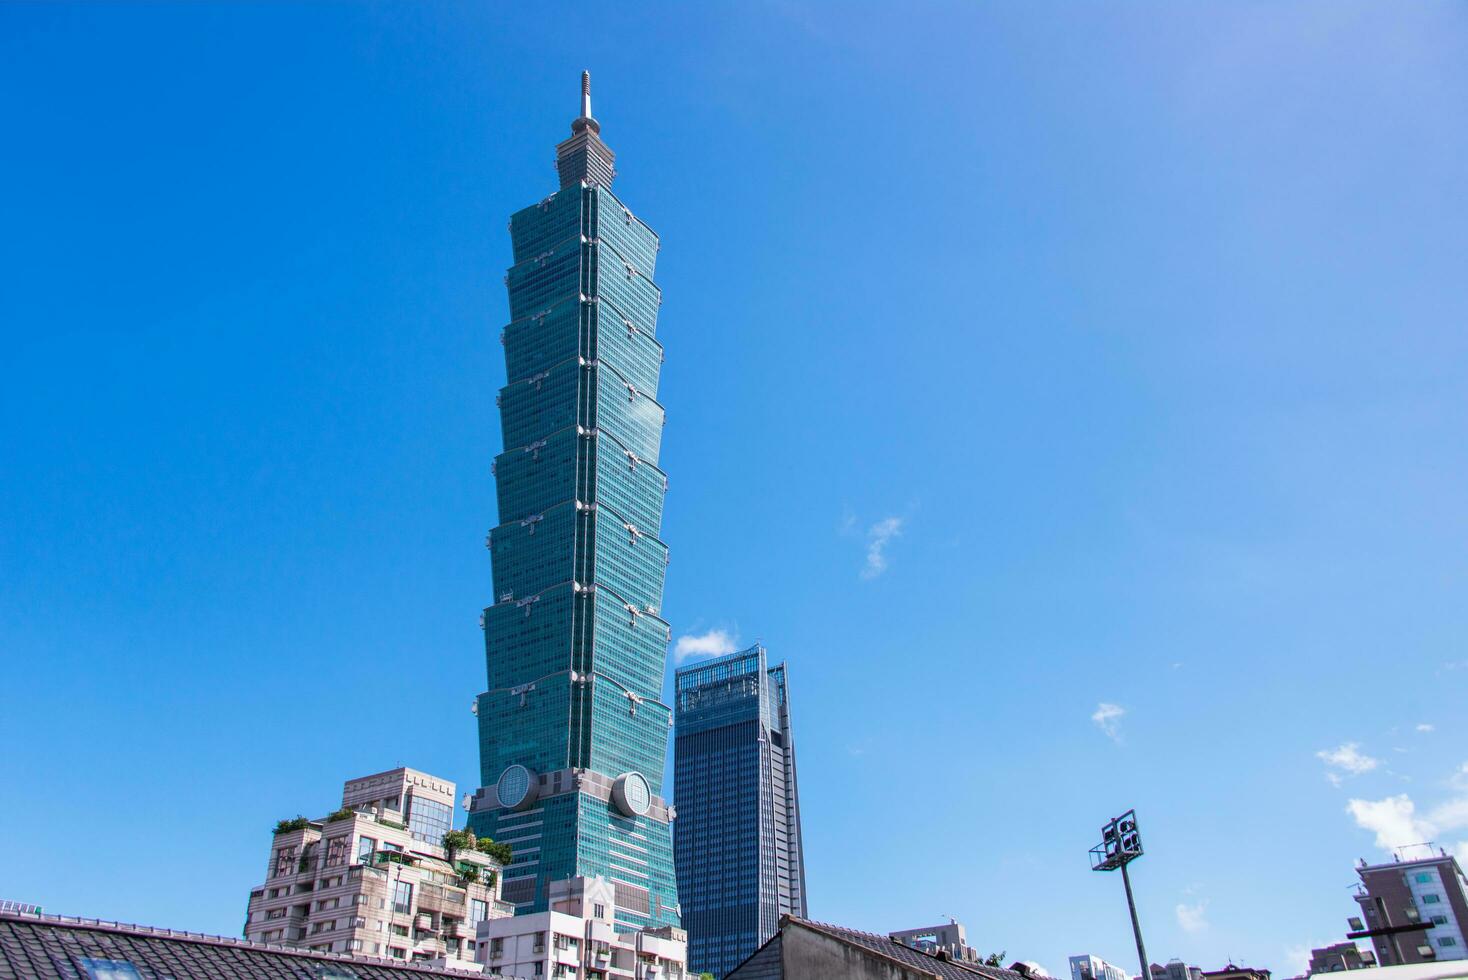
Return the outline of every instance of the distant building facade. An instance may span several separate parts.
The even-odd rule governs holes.
[[[401,768],[345,782],[341,809],[321,819],[287,821],[273,839],[265,882],[250,893],[244,935],[254,942],[302,947],[320,952],[358,954],[408,962],[472,966],[476,928],[481,921],[512,915],[512,908],[499,900],[501,864],[479,851],[457,852],[451,864],[440,842],[452,825],[455,783],[413,769]]]
[[[1456,859],[1441,851],[1435,853],[1427,846],[1423,857],[1373,865],[1361,862],[1356,869],[1361,880],[1355,899],[1360,906],[1364,923],[1368,929],[1421,923],[1427,927],[1421,931],[1372,938],[1376,962],[1386,966],[1468,958],[1468,950],[1465,946],[1465,926],[1468,922],[1468,884]]]
[[[1154,980],[1202,980],[1204,972],[1200,967],[1187,964],[1181,960],[1174,958],[1165,965],[1151,964],[1150,971]]]
[[[1271,973],[1268,969],[1239,966],[1229,962],[1224,968],[1214,971],[1202,971],[1201,975],[1204,980],[1270,980]]]
[[[1071,980],[1130,980],[1129,972],[1089,953],[1068,957]]]
[[[975,963],[982,962],[983,958],[979,952],[967,944],[965,926],[951,918],[948,924],[893,932],[888,935],[895,941],[930,953],[945,952],[951,959]],[[1110,980],[1126,980],[1124,975]]]
[[[1374,952],[1368,950],[1363,953],[1354,942],[1347,941],[1323,947],[1312,949],[1307,975],[1331,972],[1336,972],[1376,967]]]
[[[579,876],[550,883],[550,908],[541,912],[483,921],[479,924],[476,957],[487,973],[514,978],[561,978],[565,980],[684,980],[687,951],[686,932],[670,925],[633,931],[617,925],[614,917],[616,886],[605,878]]]
[[[689,935],[689,970],[723,976],[777,932],[781,915],[805,916],[807,908],[795,754],[785,665],[768,665],[765,647],[756,647],[677,670],[675,702],[675,850],[684,926]]]

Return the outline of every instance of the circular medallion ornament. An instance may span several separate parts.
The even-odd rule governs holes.
[[[538,794],[538,776],[524,765],[514,764],[504,770],[496,784],[496,794],[501,807],[516,810],[524,809],[534,802]]]
[[[613,786],[612,799],[616,808],[626,816],[645,816],[649,811],[651,803],[651,793],[647,780],[639,773],[634,771],[625,773],[618,777]]]

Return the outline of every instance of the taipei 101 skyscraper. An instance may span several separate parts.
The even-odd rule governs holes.
[[[483,612],[489,687],[477,700],[482,782],[471,807],[470,828],[514,848],[504,873],[503,896],[520,914],[546,910],[551,882],[602,876],[615,887],[615,920],[633,929],[680,924],[668,807],[661,787],[672,713],[661,701],[669,627],[659,614],[668,549],[658,537],[667,478],[657,464],[665,411],[657,398],[662,349],[654,334],[661,295],[653,280],[659,238],[611,192],[614,158],[591,111],[589,75],[583,75],[581,113],[556,151],[560,189],[509,219],[514,261],[507,274],[509,322],[502,332],[508,382],[498,394],[504,449],[495,462],[499,524],[489,533],[495,601]]]

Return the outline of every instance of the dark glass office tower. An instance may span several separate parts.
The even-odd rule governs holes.
[[[807,915],[795,757],[784,663],[769,667],[764,647],[757,647],[679,670],[676,677],[675,782],[675,850],[691,974],[706,971],[721,978],[775,933],[781,914]]]
[[[514,263],[506,275],[511,319],[502,334],[508,381],[498,395],[504,450],[494,461],[500,523],[490,532],[495,602],[483,611],[489,688],[477,698],[482,785],[471,806],[470,827],[513,848],[513,861],[504,870],[503,896],[521,913],[546,910],[550,881],[602,875],[615,884],[615,918],[633,928],[680,924],[672,857],[671,812],[661,793],[672,711],[661,700],[669,626],[659,615],[668,550],[659,537],[666,478],[657,465],[665,411],[656,399],[663,350],[654,336],[661,293],[652,280],[659,238],[611,193],[614,157],[591,114],[589,78],[583,75],[582,111],[556,153],[561,190],[510,217]]]

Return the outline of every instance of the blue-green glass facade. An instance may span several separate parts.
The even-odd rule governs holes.
[[[661,785],[671,721],[670,708],[660,702],[670,627],[659,615],[668,550],[658,536],[667,481],[657,464],[665,412],[656,398],[663,351],[655,335],[660,296],[654,277],[658,237],[610,191],[613,154],[600,139],[586,95],[571,137],[557,148],[562,189],[510,218],[513,263],[506,276],[511,317],[502,334],[508,380],[498,397],[504,449],[494,462],[500,523],[490,532],[495,602],[483,611],[489,688],[477,701],[483,788],[475,795],[469,823],[475,832],[512,845],[515,860],[504,871],[504,897],[524,913],[546,909],[549,880],[603,875],[617,884],[617,918],[630,927],[680,924],[669,819]]]

